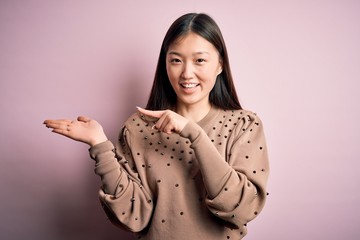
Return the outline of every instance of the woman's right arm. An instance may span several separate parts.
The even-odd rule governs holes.
[[[143,184],[136,170],[135,165],[128,142],[129,141],[126,128],[123,128],[120,135],[119,141],[116,145],[116,149],[110,141],[108,141],[98,144],[89,149],[91,158],[95,160],[95,173],[100,176],[102,183],[102,187],[99,192],[100,199],[105,211],[112,222],[119,227],[124,228],[133,232],[138,232],[147,227],[151,219],[153,208],[153,201],[151,193],[146,184]]]
[[[65,136],[71,139],[85,143],[91,147],[89,150],[91,158],[95,160],[95,173],[100,176],[102,182],[102,186],[99,192],[101,202],[110,220],[116,225],[131,231],[136,232],[143,230],[148,224],[151,218],[153,207],[152,197],[149,190],[143,186],[139,176],[132,168],[134,164],[131,152],[126,137],[126,128],[123,129],[119,139],[120,143],[115,146],[109,141],[104,133],[102,126],[97,121],[84,117],[80,117],[74,121],[65,119],[57,120],[45,120],[44,123],[48,128],[53,128],[52,132]]]
[[[95,160],[95,173],[100,176],[102,183],[102,187],[99,192],[100,200],[111,222],[117,226],[133,232],[138,232],[147,227],[151,219],[153,208],[153,201],[150,189],[143,183],[136,170],[134,162],[129,145],[130,140],[126,128],[123,128],[120,134],[119,141],[115,148],[113,144],[109,141],[104,142],[94,146],[90,150],[90,157]]]

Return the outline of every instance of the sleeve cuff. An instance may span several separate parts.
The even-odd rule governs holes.
[[[110,151],[111,151],[115,148],[111,141],[107,140],[107,141],[97,144],[89,149],[90,157],[95,160],[98,155],[105,152]]]
[[[193,142],[200,136],[202,131],[203,131],[201,127],[197,124],[194,122],[190,121],[185,125],[184,129],[180,132],[180,136],[187,138],[192,142]]]

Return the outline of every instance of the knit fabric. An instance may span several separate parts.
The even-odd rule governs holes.
[[[136,233],[137,239],[165,240],[202,239],[211,240],[242,239],[247,233],[247,223],[256,217],[264,206],[267,194],[266,187],[269,171],[268,157],[262,122],[257,115],[250,111],[242,110],[222,110],[214,107],[199,123],[189,122],[180,134],[166,134],[152,128],[154,120],[136,113],[129,118],[122,129],[116,147],[109,141],[96,145],[90,149],[90,156],[96,161],[95,173],[101,177],[102,185],[99,194],[104,210],[115,225]]]

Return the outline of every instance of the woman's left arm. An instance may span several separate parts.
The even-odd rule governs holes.
[[[206,200],[208,207],[213,214],[222,219],[233,224],[238,228],[255,218],[261,211],[265,203],[267,193],[266,186],[269,173],[269,168],[268,157],[262,122],[254,113],[249,113],[241,118],[233,132],[233,136],[229,140],[230,146],[227,153],[226,159],[221,155],[202,128],[193,122],[189,122],[179,134],[191,140],[191,148],[193,148],[199,163],[208,196]]]
[[[269,165],[265,139],[262,122],[254,113],[249,112],[240,119],[232,133],[233,138],[229,139],[230,149],[225,158],[219,152],[203,129],[197,124],[182,117],[174,112],[169,110],[161,111],[152,111],[138,108],[139,112],[151,117],[159,119],[154,126],[161,131],[170,134],[175,132],[181,136],[189,139],[191,143],[190,147],[194,150],[202,175],[204,183],[208,195],[206,202],[209,209],[213,214],[227,222],[231,223],[236,228],[241,228],[259,214],[265,204],[266,196],[266,186],[269,173]]]

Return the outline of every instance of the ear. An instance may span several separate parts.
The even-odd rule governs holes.
[[[223,66],[223,63],[221,59],[220,58],[218,67],[217,71],[217,75],[221,74],[223,69],[222,64]]]

